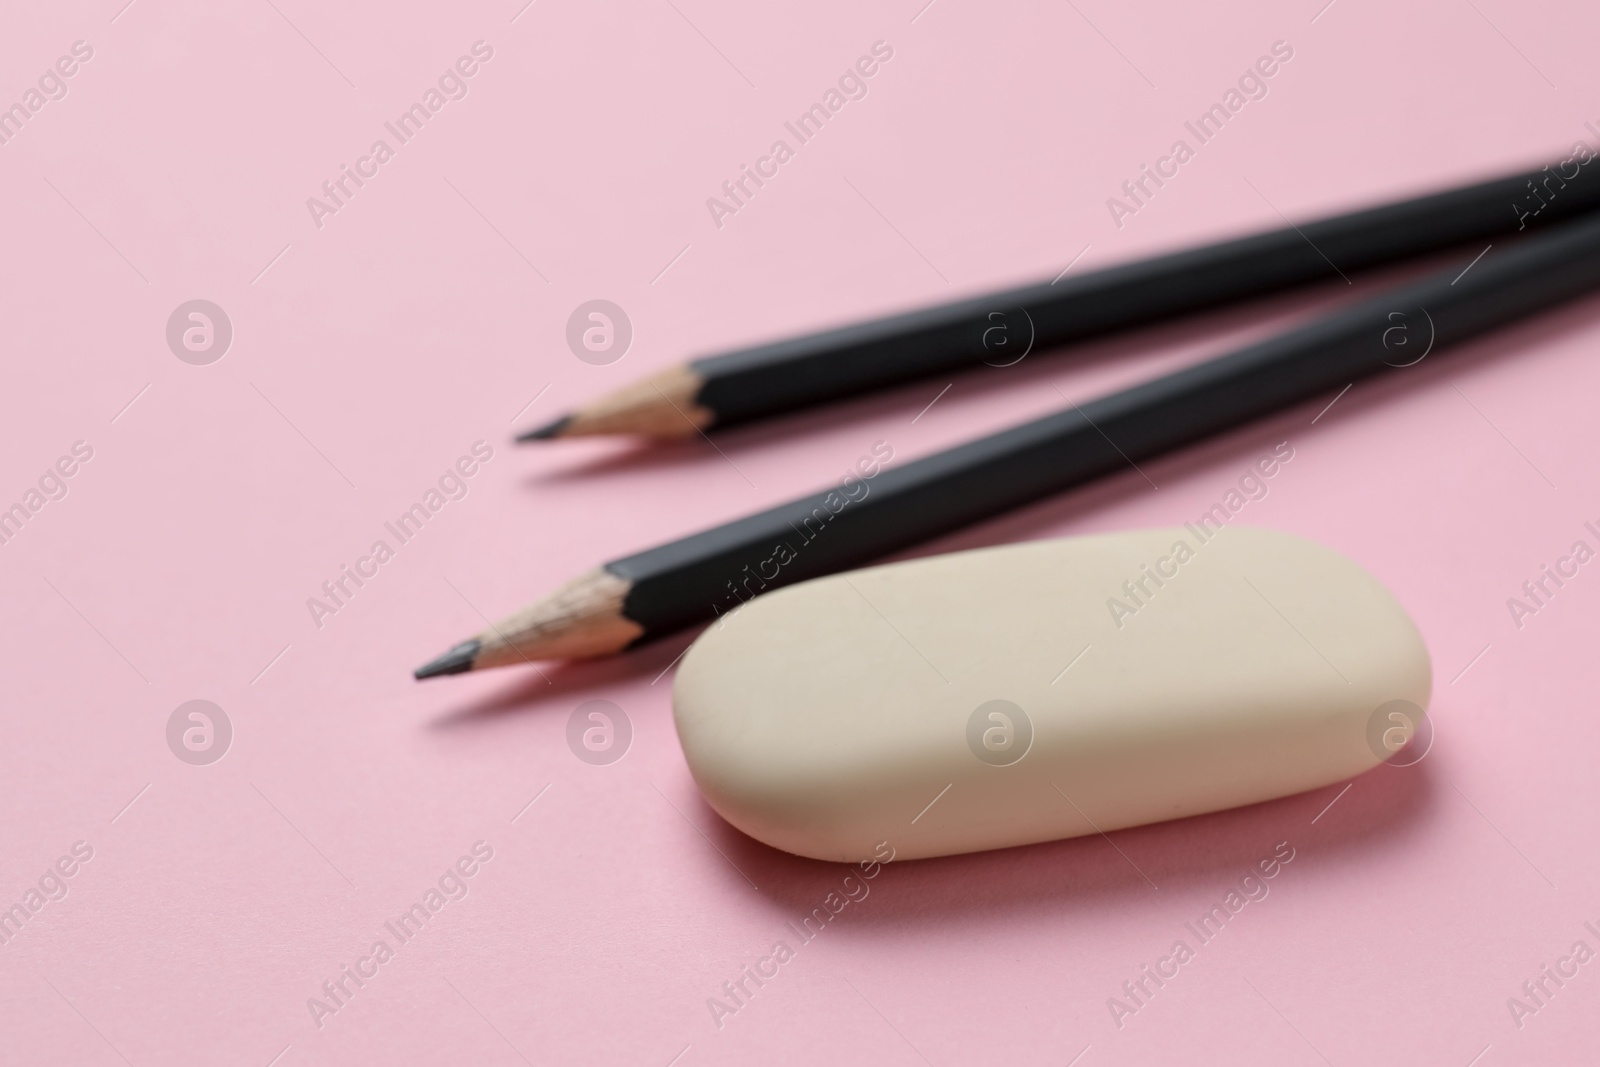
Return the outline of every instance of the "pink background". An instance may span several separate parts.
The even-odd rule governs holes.
[[[1061,406],[1237,342],[1352,294],[1341,284],[981,374],[907,388],[698,442],[644,453],[615,441],[515,448],[510,433],[684,356],[1011,283],[1083,269],[1564,156],[1599,113],[1593,13],[1549,2],[1125,4],[815,3],[755,7],[711,0],[355,5],[95,1],[13,6],[0,39],[0,102],[11,103],[80,38],[95,56],[0,152],[0,291],[7,355],[0,409],[0,503],[13,503],[78,439],[95,455],[0,553],[6,739],[0,749],[0,904],[11,905],[80,839],[94,856],[0,953],[4,1063],[833,1063],[1573,1063],[1591,1059],[1600,965],[1590,963],[1519,1029],[1505,1002],[1600,920],[1593,631],[1600,573],[1590,566],[1518,630],[1504,602],[1600,519],[1593,408],[1600,301],[1583,301],[1413,369],[1294,410],[1159,463],[1081,491],[943,541],[936,549],[1176,523],[1198,515],[1280,440],[1296,454],[1243,520],[1317,537],[1376,571],[1416,617],[1435,659],[1437,744],[1417,767],[1207,818],[1004,852],[894,865],[719,1030],[705,1003],[838,885],[846,869],[780,855],[728,829],[698,798],[671,729],[668,668],[690,634],[602,663],[413,684],[410,668],[585,567],[831,483],[880,438],[906,459]],[[480,438],[495,455],[455,501],[320,630],[304,604]],[[1280,39],[1295,58],[1145,209],[1116,228],[1104,203]],[[715,227],[704,203],[880,39],[895,57],[738,215]],[[455,100],[319,230],[304,204],[480,38],[495,52]],[[495,858],[336,1015],[315,1026],[305,1003],[478,839]],[[1281,840],[1297,857],[1245,911],[1119,1030],[1106,1003]],[[590,367],[565,348],[567,315],[593,297],[625,307],[636,338],[620,363]],[[566,746],[567,715],[593,697],[624,707],[636,734],[620,763],[586,766]],[[180,363],[163,339],[168,314],[195,297],[224,307],[236,336],[219,363]],[[220,763],[190,767],[167,750],[168,715],[197,697],[225,708],[236,734]]]

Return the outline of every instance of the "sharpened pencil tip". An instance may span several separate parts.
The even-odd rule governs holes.
[[[553,439],[559,437],[570,424],[572,420],[570,416],[564,416],[551,422],[518,435],[515,439],[519,442],[524,442]]]
[[[465,673],[472,669],[474,660],[480,649],[480,640],[470,639],[453,647],[445,653],[414,671],[414,678],[418,680],[439,676]]]

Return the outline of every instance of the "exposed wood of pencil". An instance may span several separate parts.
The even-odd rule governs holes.
[[[487,630],[459,644],[415,672],[417,679],[541,660],[583,658],[606,655],[622,650],[644,633],[644,628],[623,615],[623,603],[632,583],[598,567],[565,584],[545,598],[490,626]]]
[[[546,425],[519,435],[518,441],[540,440],[593,435],[628,434],[657,438],[678,438],[695,435],[715,421],[715,413],[698,403],[697,397],[705,381],[690,366],[680,365],[624,387]]]

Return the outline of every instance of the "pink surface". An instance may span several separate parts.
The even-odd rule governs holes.
[[[1600,523],[1594,414],[1600,301],[1588,300],[1454,353],[1144,468],[944,541],[939,548],[1175,523],[1198,515],[1278,441],[1296,455],[1241,519],[1317,537],[1376,571],[1415,616],[1435,657],[1437,745],[1418,766],[1231,813],[1056,844],[886,867],[813,943],[786,927],[822,903],[848,870],[776,853],[731,831],[699,800],[671,730],[668,669],[688,635],[604,663],[413,684],[413,665],[591,564],[831,483],[878,439],[910,458],[1204,354],[1350,295],[1343,284],[1005,370],[928,383],[646,455],[610,442],[515,448],[509,433],[686,355],[1264,227],[1553,158],[1595,134],[1594,14],[1570,4],[1135,4],[808,3],[768,11],[709,0],[319,6],[296,0],[215,5],[103,1],[12,7],[0,43],[0,104],[18,100],[80,39],[94,53],[0,150],[6,379],[0,398],[0,503],[18,501],[79,440],[94,452],[0,551],[6,728],[0,755],[0,905],[59,890],[0,949],[4,1063],[922,1063],[1576,1063],[1591,1060],[1600,964],[1586,964],[1518,1019],[1506,1002],[1600,928],[1593,631],[1600,581],[1590,565],[1519,628],[1505,601]],[[1228,126],[1119,229],[1105,203],[1279,40],[1294,54]],[[894,56],[742,209],[716,226],[705,203],[880,40]],[[342,609],[316,626],[306,605],[479,440],[494,456]],[[568,314],[596,297],[625,307],[636,337],[621,362],[592,367],[565,347]],[[163,334],[174,308],[197,298],[223,307],[235,334],[223,359],[201,367],[176,359]],[[590,698],[621,705],[635,732],[624,759],[591,767],[567,748],[568,715]],[[195,698],[224,708],[235,733],[224,759],[193,767],[168,750],[168,717]],[[1184,929],[1285,840],[1296,857],[1210,944]],[[384,130],[480,40],[494,52],[407,144]],[[493,853],[408,942],[385,929],[479,841]],[[337,212],[314,220],[305,200],[384,137],[395,151]],[[742,1008],[715,1021],[707,1002],[784,939],[796,952]],[[316,1020],[306,1002],[384,938],[395,951],[336,1013]],[[1118,1019],[1107,1003],[1183,938],[1195,953],[1134,1015]]]

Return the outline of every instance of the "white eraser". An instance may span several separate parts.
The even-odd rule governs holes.
[[[824,577],[760,596],[719,620],[687,651],[674,683],[674,718],[690,771],[712,807],[743,832],[784,851],[825,860],[857,862],[887,840],[899,859],[944,855],[1051,840],[1220,810],[1317,788],[1365,772],[1408,742],[1421,723],[1431,689],[1431,662],[1415,625],[1391,594],[1364,569],[1324,546],[1287,534],[1245,527],[1217,530],[1190,527],[1025,543],[931,557]]]

